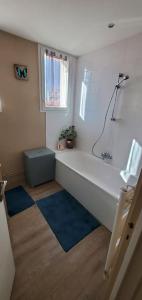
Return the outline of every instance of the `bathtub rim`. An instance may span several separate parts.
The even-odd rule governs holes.
[[[68,163],[64,162],[60,159],[59,155],[68,152],[68,153],[75,152],[84,153],[85,155],[90,157],[91,156],[90,154],[83,151],[81,151],[77,149],[69,149],[71,150],[66,149],[61,151],[59,150],[54,150],[55,154],[55,159],[66,166],[67,167],[73,171],[86,180],[92,184],[95,185],[112,197],[113,197],[116,203],[119,201],[120,192],[118,193],[114,193],[116,192],[111,191],[106,187],[108,186],[101,185],[100,182],[94,181],[90,178],[88,178],[81,173],[83,172],[81,172],[76,169],[72,167]],[[115,171],[119,173],[119,169],[111,165],[110,165]],[[107,163],[103,161],[102,163],[108,166],[108,163]],[[95,157],[96,160],[100,162],[100,159]],[[120,189],[121,191],[121,186]]]

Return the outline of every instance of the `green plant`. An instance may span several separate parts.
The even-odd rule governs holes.
[[[75,131],[75,126],[69,126],[68,128],[61,131],[59,138],[59,140],[65,139],[68,140],[74,140],[76,138],[77,134],[76,129]]]

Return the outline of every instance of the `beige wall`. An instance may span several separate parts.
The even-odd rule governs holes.
[[[23,171],[23,165],[22,154],[24,150],[38,147],[45,146],[45,113],[41,113],[39,109],[39,95],[38,72],[38,48],[37,44],[4,32],[0,31],[0,96],[4,103],[4,111],[0,115],[0,161],[2,165],[3,174],[9,178],[9,180],[14,176],[21,178]],[[15,63],[27,65],[29,69],[29,81],[21,81],[19,80],[15,79],[13,65]]]

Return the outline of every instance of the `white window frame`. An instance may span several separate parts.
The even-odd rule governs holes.
[[[67,106],[65,107],[45,107],[44,90],[44,79],[45,81],[44,74],[44,56],[46,49],[59,52],[58,51],[52,48],[39,44],[38,46],[38,50],[39,68],[39,82],[40,100],[40,110],[41,112],[52,111],[67,111],[69,110],[71,105],[72,91],[71,92],[72,86],[72,75],[73,77],[71,65],[74,58],[66,53],[62,52],[62,53],[68,57],[69,66],[68,79],[68,87],[67,102]]]

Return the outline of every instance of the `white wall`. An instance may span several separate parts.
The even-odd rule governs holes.
[[[105,132],[101,142],[96,147],[96,153],[98,154],[103,151],[108,151],[112,152],[114,165],[120,168],[126,164],[127,159],[132,140],[135,137],[142,145],[142,33],[133,37],[99,50],[80,57],[78,61],[76,99],[74,122],[78,132],[78,147],[84,151],[91,152],[91,148],[102,128],[105,114],[112,91],[116,82],[117,76],[119,72],[123,72],[129,75],[130,78],[127,82],[125,88],[121,89],[121,94],[118,101],[117,112],[118,122],[111,122],[110,119],[111,112],[110,112]],[[87,87],[86,98],[86,104],[85,101],[85,91],[84,93],[84,97],[81,96],[82,86]],[[82,115],[80,112],[81,101],[85,103],[84,115],[83,112],[83,105],[82,108]],[[85,73],[88,74],[84,80]]]
[[[73,124],[73,120],[74,100],[74,96],[75,84],[76,64],[76,58],[72,57],[70,57],[70,70],[69,95],[69,106],[67,110],[50,110],[46,112],[46,146],[50,148],[55,149],[57,146],[58,138],[61,130]]]

